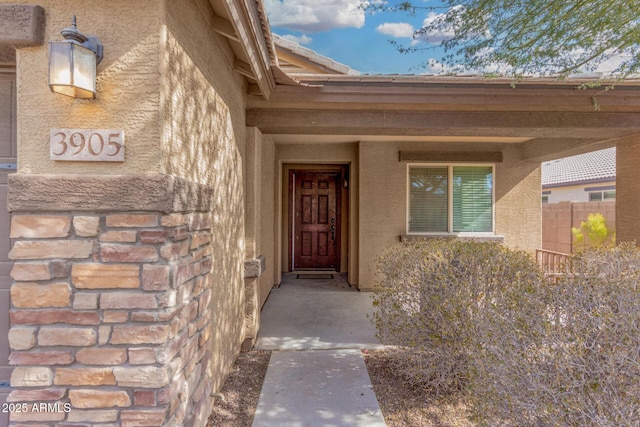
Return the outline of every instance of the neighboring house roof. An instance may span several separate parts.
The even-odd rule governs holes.
[[[334,74],[359,75],[360,73],[348,66],[335,61],[295,42],[273,33],[271,35],[276,49],[279,66],[283,71],[290,75],[305,74]]]
[[[542,163],[542,187],[555,187],[565,185],[574,185],[583,183],[609,181],[615,180],[616,176],[616,147],[606,149],[546,162]]]

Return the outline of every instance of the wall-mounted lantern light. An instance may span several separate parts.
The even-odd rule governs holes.
[[[96,94],[96,67],[103,58],[103,46],[97,37],[80,33],[77,29],[75,16],[73,16],[72,26],[61,31],[64,41],[49,41],[49,86],[51,91],[73,97],[94,99]]]

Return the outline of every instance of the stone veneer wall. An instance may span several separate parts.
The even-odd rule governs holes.
[[[19,403],[45,402],[71,403],[71,412],[11,413],[11,426],[31,421],[47,425],[78,423],[82,425],[161,426],[204,425],[211,408],[211,377],[212,293],[210,285],[212,272],[212,192],[208,188],[169,176],[98,177],[12,175],[10,183],[9,207],[12,212],[11,237],[15,240],[10,256],[15,263],[11,274],[15,281],[11,288],[10,363],[15,366],[11,380],[12,391],[7,401]]]

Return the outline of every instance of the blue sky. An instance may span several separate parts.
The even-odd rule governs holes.
[[[432,34],[431,47],[436,49],[425,52],[406,54],[401,53],[388,41],[392,39],[404,44],[410,44],[412,31],[419,28],[432,11],[421,11],[415,16],[411,16],[407,13],[367,13],[358,7],[364,0],[263,0],[273,32],[364,73],[381,74],[407,74],[438,73],[441,69],[439,61],[442,55],[436,43],[442,40],[442,34]],[[442,6],[435,0],[415,0],[416,4],[428,6]],[[425,66],[429,58],[433,58],[437,61]]]
[[[447,12],[440,0],[413,0],[413,5],[425,7],[412,16],[405,12],[396,13],[380,12],[373,14],[365,12],[360,6],[363,1],[393,5],[399,4],[402,0],[263,0],[273,32],[344,64],[362,73],[381,74],[432,74],[470,72],[461,68],[453,69],[442,64],[441,60],[444,54],[438,46],[443,40],[451,36],[446,29],[436,30],[418,40],[412,40],[413,31],[422,27],[425,20],[433,20],[437,15]],[[606,73],[613,71],[627,58],[614,54],[596,67],[595,71]],[[400,53],[397,48],[390,44],[388,40],[394,40],[403,45],[423,46],[432,48],[427,51],[405,54]],[[484,68],[482,72],[509,74],[509,67],[504,64],[494,64]],[[583,55],[583,51],[575,51],[576,55]]]

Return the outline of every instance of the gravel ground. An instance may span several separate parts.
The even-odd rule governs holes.
[[[387,426],[394,427],[420,426],[425,427],[474,427],[465,417],[466,411],[464,404],[441,401],[435,401],[426,393],[407,389],[405,381],[395,375],[389,369],[382,351],[364,350],[366,365]],[[220,393],[220,397],[216,397],[213,410],[208,423],[208,427],[251,427],[270,356],[270,351],[249,351],[240,353]]]
[[[270,351],[248,351],[241,352],[234,364],[231,372],[227,378],[219,396],[215,398],[214,407],[208,422],[208,427],[251,427],[263,382],[265,377],[271,353]]]
[[[397,376],[390,370],[383,351],[368,351],[363,351],[366,364],[373,387],[384,417],[387,427],[406,427],[411,426],[434,427],[471,427],[475,425],[466,419],[467,412],[464,404],[460,402],[454,402],[443,400],[436,400],[426,392],[408,388],[405,380]]]

